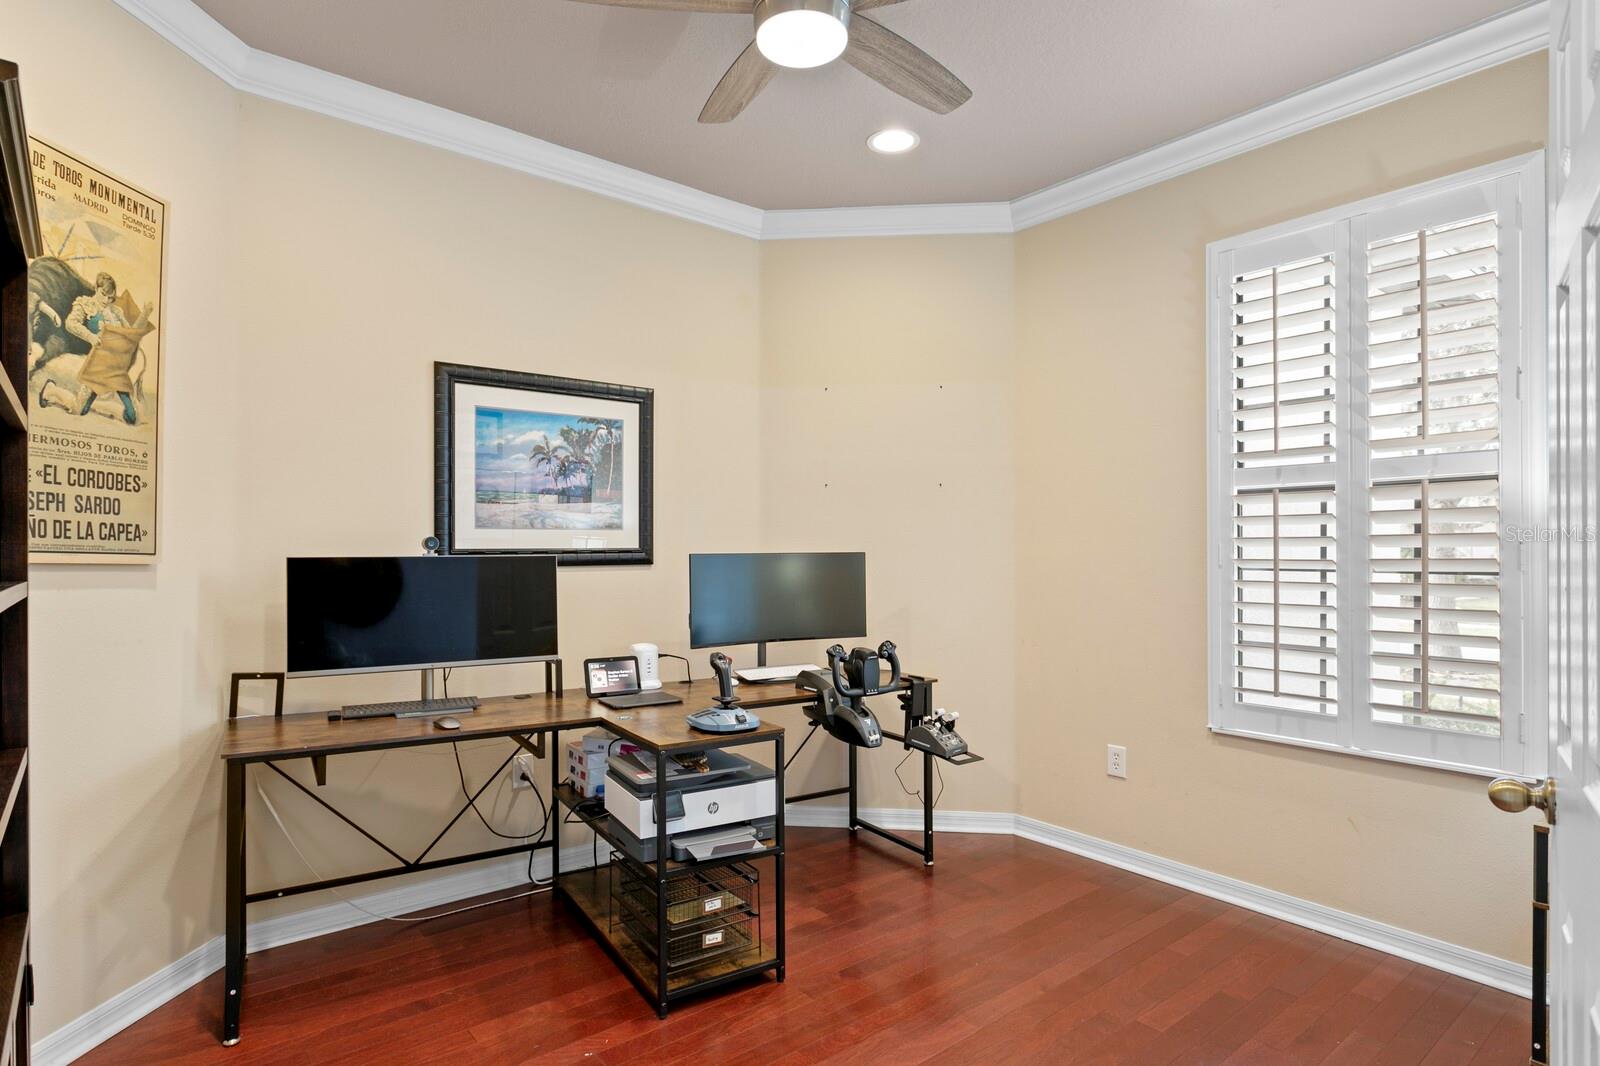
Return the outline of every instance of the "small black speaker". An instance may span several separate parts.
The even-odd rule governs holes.
[[[434,554],[439,554],[442,546],[441,540],[436,536],[431,535],[424,538],[422,542],[422,546],[427,553]]]

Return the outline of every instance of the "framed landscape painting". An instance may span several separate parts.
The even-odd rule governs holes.
[[[558,554],[560,564],[630,564],[651,562],[653,513],[652,484],[653,393],[651,389],[512,371],[435,363],[435,534],[450,553],[545,552]]]

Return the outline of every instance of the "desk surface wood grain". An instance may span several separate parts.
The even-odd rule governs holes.
[[[715,680],[698,680],[691,683],[668,683],[663,690],[684,700],[682,704],[615,711],[587,698],[581,687],[556,694],[535,693],[527,697],[482,697],[478,709],[453,715],[462,723],[459,730],[440,730],[429,718],[329,720],[326,711],[235,719],[227,722],[220,754],[224,760],[251,760],[329,754],[546,731],[602,726],[650,750],[686,750],[726,740],[770,740],[783,734],[782,726],[766,722],[753,732],[722,736],[697,732],[686,725],[685,715],[711,705],[718,691]],[[739,685],[735,690],[740,706],[753,710],[810,702],[815,693],[789,685]]]

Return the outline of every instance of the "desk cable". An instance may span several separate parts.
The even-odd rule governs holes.
[[[524,892],[481,902],[438,913],[415,917],[409,917],[381,914],[366,908],[335,888],[327,890],[343,902],[360,912],[378,920],[406,923],[421,922],[458,914],[551,891],[551,886],[546,884]],[[295,853],[308,870],[319,880],[327,880],[307,857],[286,827],[282,819],[257,779],[253,781],[258,795],[276,824]]]
[[[692,675],[692,670],[689,659],[683,656],[670,653],[658,652],[658,657],[675,659],[683,662],[685,666],[686,679],[683,684],[692,684],[693,680]]]
[[[901,775],[901,769],[907,760],[919,752],[915,749],[907,752],[906,756],[895,766],[895,776],[902,789],[907,795],[912,796],[920,800],[924,799],[920,789],[914,790],[907,787]],[[939,765],[940,760],[936,760],[934,766],[938,784],[938,788],[931,805],[936,808],[944,790],[944,783],[942,775],[942,769]]]
[[[540,826],[536,834],[522,835],[508,834],[495,829],[477,806],[466,783],[458,743],[452,742],[452,748],[462,792],[473,812],[487,832],[498,838],[526,842],[530,839],[537,843],[543,840],[548,833],[551,819],[550,807],[546,803],[536,782],[525,773],[521,774],[522,779],[527,781],[539,804],[542,814]],[[535,885],[549,885],[548,879],[542,881],[532,876],[534,852],[530,851],[528,864],[527,879]],[[451,668],[442,668],[443,696],[448,699],[448,687]]]
[[[458,771],[458,776],[463,794],[468,799],[469,805],[485,829],[493,835],[503,839],[521,841],[533,840],[537,842],[543,839],[548,831],[549,819],[549,810],[537,785],[526,773],[518,773],[528,783],[538,801],[542,814],[541,822],[537,832],[526,834],[510,834],[495,829],[477,806],[466,783],[458,744],[452,741],[452,749]]]

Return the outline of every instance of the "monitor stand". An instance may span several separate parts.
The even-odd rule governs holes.
[[[545,692],[558,695],[564,688],[563,679],[562,660],[556,655],[535,658],[527,661],[543,663],[545,670]],[[423,701],[435,700],[435,669],[420,670],[420,696]]]
[[[768,684],[782,682],[792,682],[797,674],[805,669],[816,668],[808,664],[796,664],[772,668],[768,667],[767,641],[756,642],[757,656],[757,666],[754,670],[735,671],[741,681],[754,684]]]

